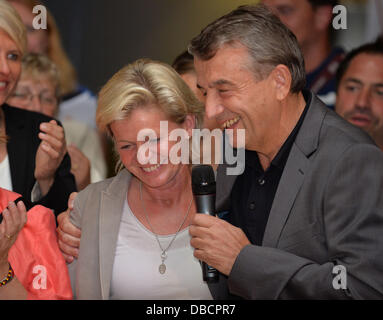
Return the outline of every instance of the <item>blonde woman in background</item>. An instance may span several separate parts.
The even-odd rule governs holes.
[[[33,28],[33,20],[36,16],[32,10],[37,5],[43,5],[39,0],[8,0],[19,14],[27,29],[28,45],[28,51],[34,53],[39,53],[47,55],[56,65],[60,74],[61,101],[58,116],[59,121],[71,119],[82,122],[95,129],[96,129],[95,120],[95,114],[97,106],[97,101],[95,96],[88,90],[78,84],[76,71],[69,59],[63,47],[60,34],[53,15],[47,10],[47,30],[41,29],[37,30]]]

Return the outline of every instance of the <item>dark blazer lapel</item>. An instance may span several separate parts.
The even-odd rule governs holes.
[[[277,190],[270,213],[263,241],[263,246],[276,247],[284,226],[288,218],[295,200],[303,183],[305,174],[310,168],[310,162],[309,157],[314,153],[318,146],[321,128],[328,109],[322,102],[311,93],[311,103],[291,151],[288,159]]]
[[[299,150],[295,144],[294,144],[287,162],[277,190],[270,213],[263,240],[263,246],[276,247],[280,235],[291,210],[295,199],[303,183],[305,173],[309,168],[309,161],[305,155]]]
[[[113,269],[113,264],[118,237],[123,208],[127,193],[130,177],[129,173],[125,170],[118,174],[118,178],[111,184],[107,190],[102,193],[101,200],[99,223],[99,232],[100,236],[99,240],[100,264],[100,278],[102,298],[104,300],[109,299],[110,293],[110,287]]]
[[[7,145],[7,151],[9,159],[12,182],[14,191],[23,194],[29,190],[27,184],[32,183],[29,181],[25,181],[25,177],[27,177],[26,171],[28,170],[28,165],[30,154],[28,154],[28,141],[26,141],[24,137],[32,133],[26,133],[27,128],[26,123],[25,114],[21,113],[16,116],[13,112],[13,107],[3,105],[2,107],[4,112],[6,123],[6,133],[9,138]]]
[[[216,190],[216,210],[218,214],[221,212],[228,211],[230,208],[230,197],[231,191],[237,177],[238,176],[232,175],[227,175],[226,169],[230,166],[226,164],[222,164],[217,167]]]
[[[223,164],[220,164],[217,169],[216,182],[216,210],[218,215],[226,213],[230,210],[230,194],[236,179],[241,173],[237,174],[239,169],[244,170],[245,166],[245,150],[243,149],[234,150],[231,146],[228,139],[225,133],[224,137],[222,154],[224,155]],[[226,157],[230,154],[236,156],[236,160],[234,164],[230,164],[226,163]],[[230,174],[234,171],[236,174]]]

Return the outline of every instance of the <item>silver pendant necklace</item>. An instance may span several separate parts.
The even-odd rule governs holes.
[[[155,236],[159,246],[161,250],[161,256],[160,254],[161,262],[161,263],[158,268],[160,274],[164,274],[166,272],[166,268],[165,261],[167,258],[167,253],[172,244],[176,238],[178,234],[185,222],[189,214],[193,198],[194,197],[191,198],[187,211],[183,220],[177,231],[170,242],[166,248],[167,249],[163,249],[158,236],[154,231],[154,230],[149,220],[148,214],[147,214],[142,196],[142,183],[140,180],[139,185],[140,201],[141,201],[146,220],[152,232]]]

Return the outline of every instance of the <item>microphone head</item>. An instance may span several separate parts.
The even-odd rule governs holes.
[[[215,173],[210,165],[197,165],[192,167],[192,190],[194,195],[198,195],[215,194],[216,190]]]

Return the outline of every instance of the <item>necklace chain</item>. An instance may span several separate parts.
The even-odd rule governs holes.
[[[145,206],[142,195],[142,183],[140,180],[139,185],[140,201],[141,201],[146,220],[153,234],[154,234],[158,244],[161,250],[161,255],[160,255],[162,262],[160,266],[159,267],[159,271],[161,274],[165,273],[166,269],[164,262],[166,260],[167,256],[167,252],[175,240],[186,220],[189,214],[193,198],[193,196],[191,199],[186,213],[184,218],[177,231],[170,242],[166,248],[167,249],[163,249],[158,236],[154,231],[149,219]]]

